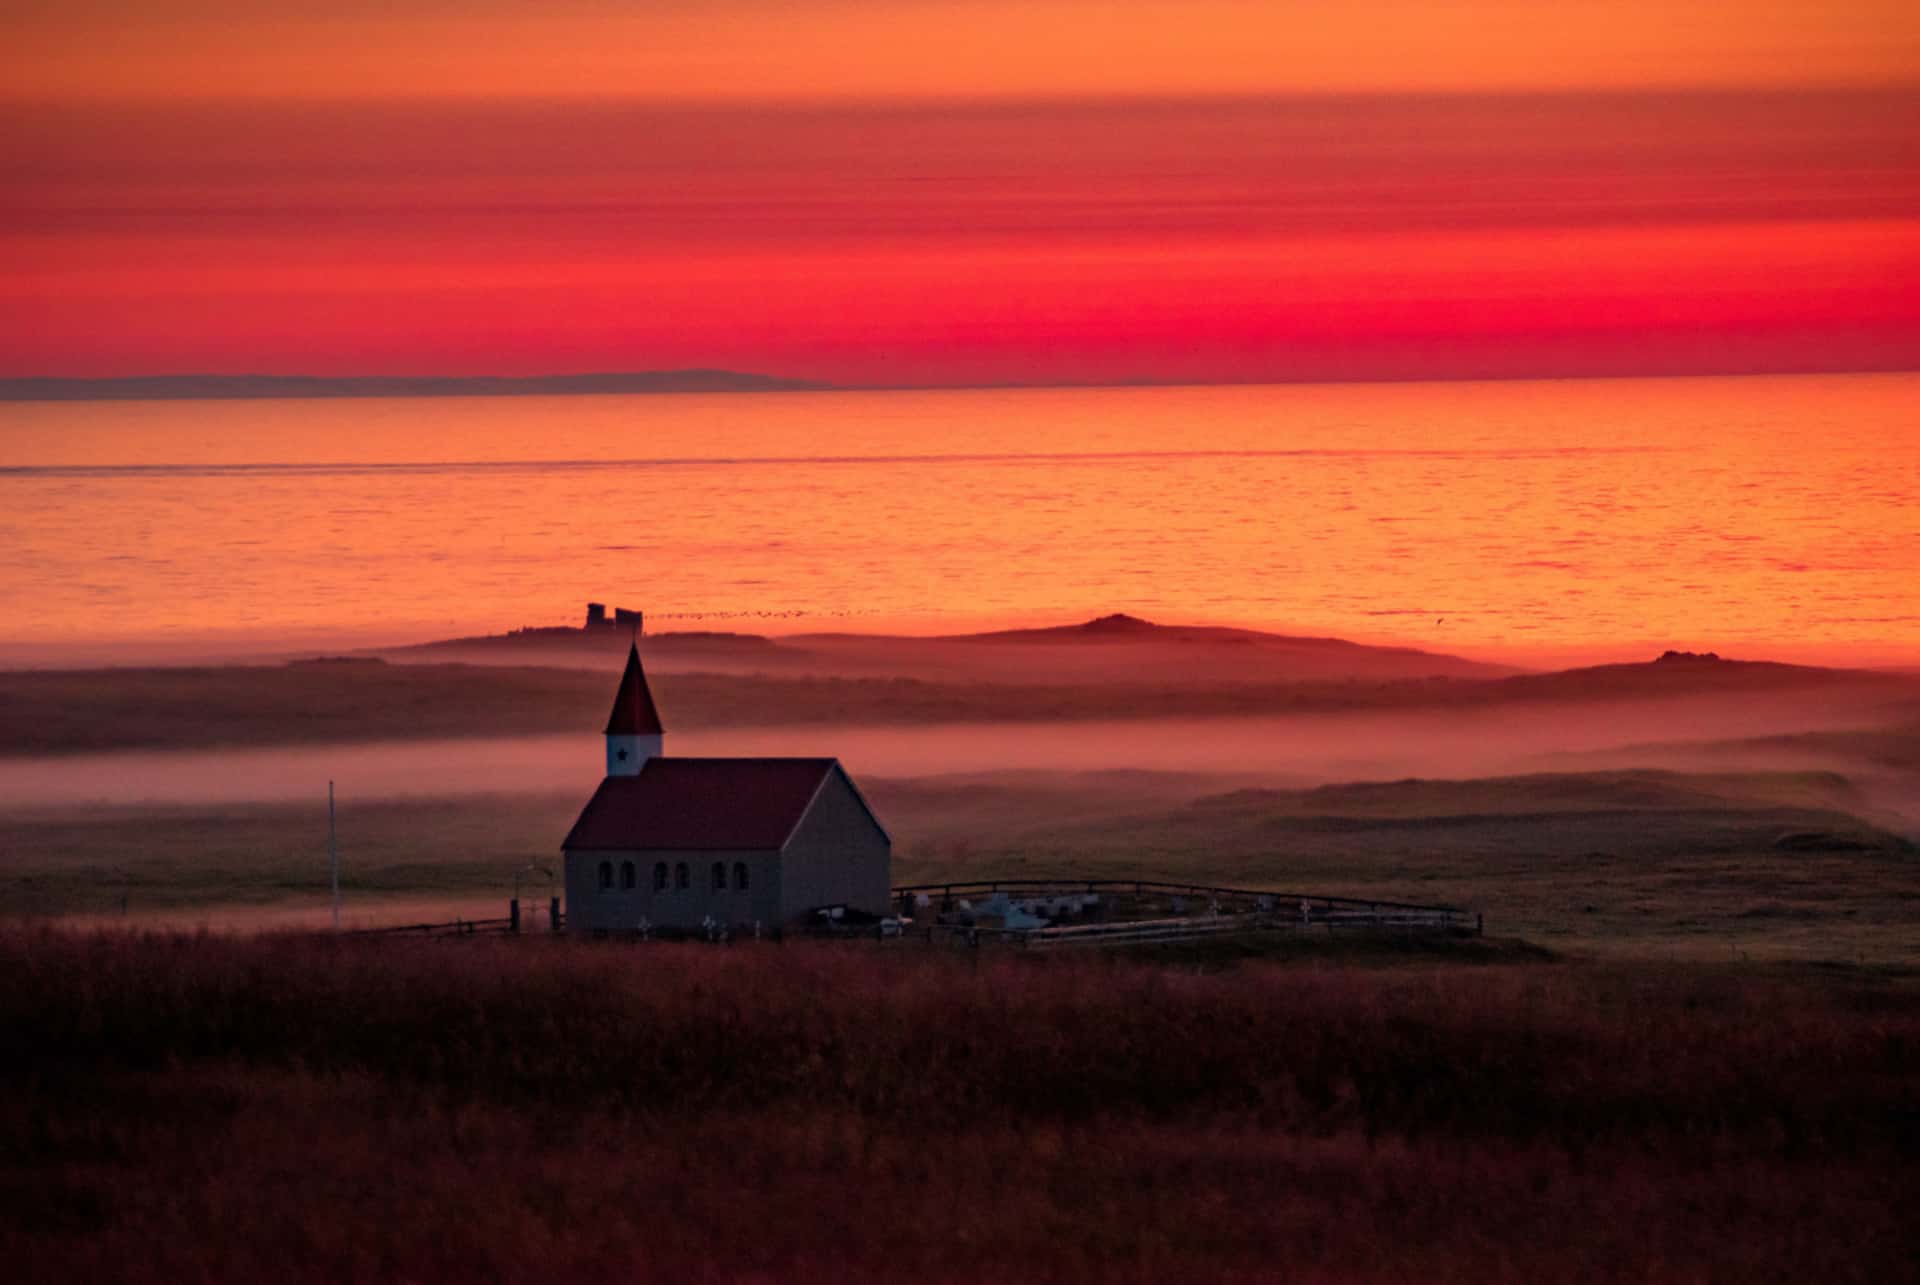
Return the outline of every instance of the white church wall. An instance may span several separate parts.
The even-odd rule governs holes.
[[[570,932],[630,935],[646,926],[696,932],[708,917],[739,932],[749,931],[755,920],[771,931],[779,922],[777,854],[761,851],[702,852],[657,850],[577,851],[566,855],[567,926]],[[712,867],[717,862],[725,868],[725,889],[713,888]],[[604,861],[611,867],[612,888],[600,887],[598,866]],[[623,866],[632,862],[635,887],[623,888]],[[737,887],[738,866],[747,867],[748,887],[743,891]],[[656,869],[664,864],[667,888],[655,889]],[[679,888],[678,866],[687,865],[688,887]]]
[[[782,854],[780,895],[784,914],[790,920],[802,917],[816,907],[839,904],[876,914],[888,914],[891,888],[890,843],[839,772],[831,773]]]

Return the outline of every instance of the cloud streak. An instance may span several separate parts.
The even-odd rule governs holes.
[[[201,0],[157,6],[130,0],[13,6],[0,78],[15,96],[125,97],[629,96],[696,100],[1009,97],[1138,94],[1902,84],[1920,78],[1920,18],[1902,0],[1561,0],[1355,0],[1341,5],[1265,0],[892,0],[841,0],[614,3],[574,0],[533,7],[499,0],[250,4]]]
[[[0,163],[13,181],[0,221],[0,373],[100,375],[185,371],[513,373],[720,366],[849,383],[1331,378],[1899,367],[1920,358],[1920,204],[1920,91],[1329,97],[774,109],[547,102],[44,108],[12,114],[0,136]]]

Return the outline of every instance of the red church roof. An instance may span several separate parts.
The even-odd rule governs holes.
[[[664,732],[641,666],[636,644],[631,646],[619,689],[604,732],[608,735],[656,735]]]
[[[831,774],[846,775],[834,758],[728,758],[652,757],[635,777],[607,777],[583,810],[562,846],[570,850],[709,850],[773,851],[784,847]]]

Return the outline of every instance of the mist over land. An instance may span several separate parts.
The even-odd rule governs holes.
[[[1589,750],[1652,740],[1754,736],[1884,724],[1920,709],[1920,681],[1909,675],[1668,653],[1645,662],[1528,673],[1440,653],[1231,629],[1166,626],[1115,614],[1075,625],[934,638],[847,634],[761,635],[669,632],[645,637],[642,651],[675,734],[762,738],[781,729],[901,729],[894,739],[913,762],[940,763],[935,728],[1020,757],[1017,740],[1051,725],[1205,723],[1217,735],[1082,736],[1078,754],[1064,736],[1034,752],[1032,763],[1112,757],[1093,766],[1181,766],[1188,757],[1238,759],[1248,744],[1268,747],[1252,759],[1270,765],[1312,762],[1323,777],[1363,746],[1381,763],[1416,762],[1437,738],[1482,764],[1512,753]],[[631,641],[624,627],[533,629],[353,656],[319,656],[272,665],[0,672],[0,696],[12,717],[0,735],[0,753],[13,756],[572,735],[589,751],[609,684]],[[974,724],[1029,732],[968,731]]]
[[[1450,900],[1488,910],[1511,931],[1612,954],[1656,941],[1687,951],[1723,944],[1795,957],[1847,954],[1920,964],[1896,908],[1920,891],[1920,680],[1911,675],[1671,654],[1637,663],[1529,673],[1437,652],[1105,617],[1064,626],[934,638],[664,632],[640,640],[674,754],[836,754],[862,782],[894,834],[901,880],[1024,874],[1184,878]],[[8,914],[103,914],[119,903],[163,920],[277,926],[317,913],[315,801],[334,780],[345,810],[359,922],[415,917],[444,904],[480,910],[529,862],[548,863],[570,816],[603,771],[598,731],[629,630],[556,628],[269,665],[0,673],[0,803],[12,837],[0,903]]]

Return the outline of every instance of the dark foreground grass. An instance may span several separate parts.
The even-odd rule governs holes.
[[[1470,968],[1414,962],[1387,969],[1260,961],[1203,969],[1100,959],[977,957],[858,946],[629,947],[547,941],[388,942],[34,933],[0,935],[0,1030],[9,1045],[0,1092],[0,1263],[33,1280],[1375,1280],[1420,1281],[1895,1279],[1909,1272],[1920,1243],[1907,1207],[1920,1150],[1920,1002],[1902,985],[1754,972],[1530,964]]]

